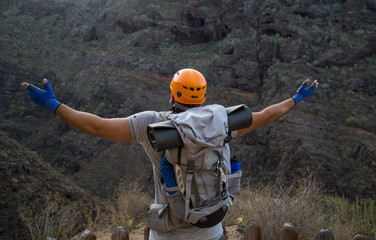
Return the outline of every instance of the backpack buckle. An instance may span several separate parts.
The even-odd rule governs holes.
[[[223,191],[221,194],[221,198],[224,199],[228,197],[227,191]]]
[[[229,131],[228,134],[224,140],[224,146],[227,142],[228,144],[232,139],[231,131]]]
[[[166,214],[170,207],[169,203],[165,204],[164,204],[162,208],[158,211],[158,218],[161,219],[162,219],[165,214]]]
[[[194,173],[194,161],[188,161],[188,164],[187,169],[188,173]]]

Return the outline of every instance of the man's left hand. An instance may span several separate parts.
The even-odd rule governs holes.
[[[311,86],[307,87],[310,82],[310,80],[308,79],[306,80],[305,80],[301,87],[298,89],[296,94],[292,97],[294,100],[296,105],[303,100],[312,95],[318,86],[319,83],[316,79]]]

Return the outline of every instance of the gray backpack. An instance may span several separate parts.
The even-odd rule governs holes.
[[[165,150],[165,155],[170,163],[174,165],[176,179],[178,186],[173,189],[164,189],[168,191],[178,190],[171,196],[166,193],[165,200],[168,207],[172,212],[172,216],[199,227],[211,227],[221,222],[232,203],[233,194],[238,191],[240,186],[231,187],[231,179],[238,179],[240,182],[241,171],[231,175],[230,154],[230,149],[227,143],[231,138],[227,120],[228,120],[226,109],[220,105],[208,105],[208,106],[193,108],[178,114],[172,114],[160,113],[173,123],[184,145],[180,147],[173,148]]]

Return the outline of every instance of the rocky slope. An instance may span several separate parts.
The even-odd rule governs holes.
[[[62,203],[58,205],[59,209],[69,206],[73,213],[69,221],[71,221],[71,236],[80,231],[91,221],[96,218],[96,209],[102,208],[102,204],[86,194],[81,188],[58,172],[47,163],[40,158],[37,153],[28,150],[17,142],[7,136],[4,132],[0,132],[0,187],[1,191],[0,204],[0,239],[30,239],[29,230],[21,221],[20,216],[20,209],[28,209],[33,210],[45,207],[46,196],[56,197],[56,202]],[[43,212],[39,211],[36,215],[24,215],[32,217],[36,221],[44,218],[43,214],[48,214],[47,207]],[[51,215],[50,224],[53,225],[53,216]]]
[[[150,166],[143,170],[147,161],[141,149],[134,146],[124,145],[86,136],[73,130],[50,113],[31,103],[19,84],[24,80],[38,85],[43,77],[48,78],[59,100],[77,109],[91,112],[104,117],[125,117],[143,110],[168,110],[170,77],[180,68],[191,67],[202,71],[209,82],[208,103],[218,103],[228,106],[245,102],[255,111],[292,96],[305,78],[320,79],[320,88],[316,93],[279,121],[232,142],[233,152],[242,158],[246,177],[259,181],[272,181],[275,175],[281,175],[291,179],[307,172],[315,172],[331,192],[348,196],[376,197],[376,135],[376,111],[374,103],[376,99],[376,3],[371,0],[351,0],[295,1],[291,0],[243,1],[224,0],[220,1],[97,0],[71,1],[54,0],[18,1],[3,0],[0,5],[0,45],[2,53],[0,57],[1,101],[0,129],[41,156],[63,174],[73,175],[77,184],[102,197],[111,195],[112,185],[123,179],[141,179],[150,186]],[[129,172],[132,167],[139,170]]]

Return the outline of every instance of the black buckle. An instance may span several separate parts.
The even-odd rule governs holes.
[[[188,173],[193,173],[194,171],[194,161],[188,161],[188,165],[187,169]]]
[[[170,208],[170,206],[168,202],[166,205],[165,203],[163,207],[160,211],[159,213],[158,211],[158,218],[160,219],[164,218],[163,217],[167,212]]]
[[[231,141],[232,140],[232,136],[230,131],[224,140],[224,144],[225,144]]]

